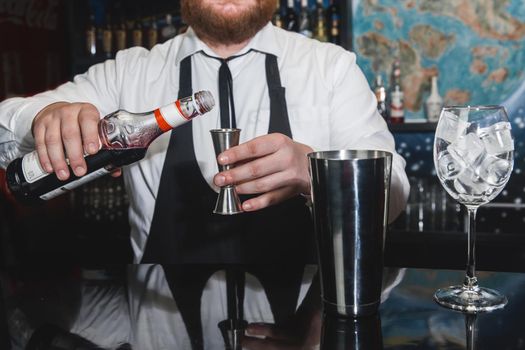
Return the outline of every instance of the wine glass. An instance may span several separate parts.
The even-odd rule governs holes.
[[[450,106],[442,109],[435,135],[433,153],[435,169],[442,185],[450,195],[467,209],[468,217],[467,238],[468,242],[466,275],[463,284],[440,289],[434,295],[435,301],[442,306],[456,310],[472,313],[490,311],[504,307],[508,299],[497,291],[478,286],[475,271],[476,212],[479,206],[488,203],[500,193],[508,181],[513,168],[514,144],[509,120],[505,109],[500,106]]]

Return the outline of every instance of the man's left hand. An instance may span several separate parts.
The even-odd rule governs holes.
[[[295,350],[318,349],[320,344],[321,326],[320,317],[314,323],[317,328],[308,329],[308,332],[299,332],[295,330],[286,331],[278,328],[272,324],[250,324],[247,329],[247,335],[244,335],[241,340],[242,348],[248,350]]]
[[[242,205],[244,211],[255,211],[281,202],[298,194],[310,194],[310,185],[307,154],[313,151],[311,147],[297,142],[282,134],[275,133],[258,137],[247,142],[231,148],[218,155],[218,162],[222,165],[235,164],[234,168],[217,174],[214,178],[215,185],[220,186],[235,184],[238,194],[261,194],[261,195],[246,201]]]

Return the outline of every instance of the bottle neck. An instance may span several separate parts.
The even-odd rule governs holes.
[[[433,76],[435,77],[432,77],[431,91],[431,95],[439,95],[437,83],[437,77]]]
[[[187,115],[182,111],[180,101],[177,100],[173,103],[167,105],[154,110],[153,113],[155,117],[157,123],[161,131],[166,132],[174,128],[183,123],[192,119],[196,115]]]
[[[207,91],[194,93],[194,95],[182,98],[174,102],[148,113],[130,113],[124,110],[120,110],[109,115],[102,119],[99,124],[99,134],[104,148],[111,149],[143,148],[148,147],[151,142],[160,135],[189,121],[199,115],[205,113],[213,108],[214,103],[213,98]]]

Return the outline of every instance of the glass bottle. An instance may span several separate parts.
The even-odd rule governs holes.
[[[162,28],[161,33],[163,40],[164,41],[168,40],[172,38],[177,34],[177,30],[173,23],[173,19],[171,15],[172,14],[167,13],[165,18],[166,22],[166,25]]]
[[[327,12],[328,23],[329,29],[328,34],[330,42],[339,45],[341,42],[341,34],[340,25],[341,25],[339,8],[336,0],[331,0]]]
[[[399,58],[396,58],[393,64],[392,75],[392,82],[390,96],[390,122],[394,124],[395,123],[404,123],[404,96],[401,85],[401,71],[400,62]]]
[[[134,21],[134,24],[132,32],[132,45],[135,46],[143,46],[143,30],[141,20],[142,19],[138,18]]]
[[[157,22],[155,17],[151,17],[150,25],[147,32],[147,45],[148,49],[150,49],[158,43],[158,31]]]
[[[124,19],[122,15],[120,15],[119,18],[118,22],[115,26],[114,36],[115,40],[115,52],[126,49],[127,45],[127,34],[126,27]]]
[[[297,14],[295,10],[294,0],[287,0],[287,7],[285,15],[285,29],[289,30],[290,31],[298,32],[299,30],[299,25],[298,18]]]
[[[327,28],[326,19],[326,15],[325,10],[323,4],[323,0],[317,0],[316,4],[315,13],[315,21],[313,37],[318,40],[324,42],[328,42]]]
[[[432,76],[431,81],[431,92],[429,96],[425,102],[425,106],[427,118],[428,122],[438,122],[439,118],[443,104],[443,99],[439,93],[438,88],[437,76]]]
[[[307,37],[312,38],[313,34],[311,19],[308,7],[308,0],[301,0],[301,7],[299,17],[299,32]]]
[[[111,18],[109,14],[107,14],[104,26],[102,33],[102,38],[103,52],[106,58],[111,58],[113,54],[113,35],[111,25]]]
[[[90,11],[87,24],[85,33],[86,51],[88,55],[92,56],[96,56],[97,52],[97,44],[96,39],[97,33],[97,29],[95,21],[95,17],[93,13]]]
[[[275,26],[280,28],[284,28],[284,24],[283,19],[281,13],[281,9],[280,0],[276,0],[276,8],[272,18],[272,22]]]
[[[99,121],[99,138],[101,142],[101,149],[97,154],[85,156],[88,171],[84,176],[78,177],[70,170],[71,176],[65,181],[59,180],[54,173],[47,173],[42,169],[36,150],[11,162],[6,169],[6,180],[10,192],[21,202],[35,202],[51,199],[69,191],[83,184],[107,174],[118,168],[135,162],[143,158],[150,143],[163,133],[173,129],[190,120],[211,110],[214,105],[214,99],[209,91],[201,91],[190,96],[182,98],[170,104],[150,112],[142,113],[133,113],[123,110],[119,110],[108,115]]]
[[[386,102],[386,91],[381,74],[377,74],[375,80],[374,92],[377,100],[377,108],[379,113],[387,122],[389,119]]]
[[[404,95],[401,89],[400,85],[395,85],[394,89],[391,94],[390,117],[390,122],[393,124],[404,123]]]

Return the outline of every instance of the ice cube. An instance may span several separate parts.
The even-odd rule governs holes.
[[[501,153],[509,152],[514,150],[514,144],[511,132],[511,126],[509,122],[500,122],[488,127],[479,129],[478,134],[483,143],[487,153],[494,155],[503,154]]]
[[[455,160],[447,151],[443,151],[438,155],[437,162],[437,170],[439,178],[443,180],[452,180],[456,178],[465,168],[462,163]]]
[[[492,191],[493,187],[488,184],[471,169],[469,168],[462,172],[454,181],[454,187],[458,193],[461,200],[468,202],[474,202],[489,195]]]
[[[467,121],[448,111],[444,111],[441,116],[438,126],[436,130],[436,137],[441,138],[446,141],[450,143],[454,142],[457,138],[461,136],[466,134],[466,131],[469,125]]]
[[[451,156],[456,162],[460,163],[462,167],[469,167],[476,166],[482,159],[486,153],[482,142],[477,135],[473,133],[469,133],[461,137],[447,147],[447,150]]]
[[[512,164],[509,160],[500,158],[492,155],[487,155],[476,169],[476,173],[478,174],[480,178],[487,182],[490,185],[498,187],[505,185],[512,171]]]
[[[470,107],[468,108],[460,108],[459,111],[459,119],[465,121],[465,122],[467,121],[471,110]]]

